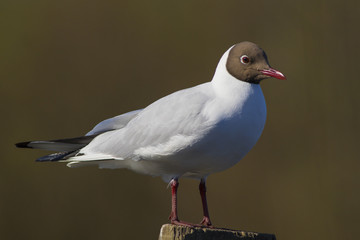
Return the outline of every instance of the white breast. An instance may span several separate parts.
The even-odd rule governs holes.
[[[216,124],[207,137],[206,142],[201,146],[202,150],[205,154],[204,164],[210,167],[209,171],[221,171],[232,166],[242,159],[251,149],[255,145],[262,133],[266,119],[266,107],[265,100],[259,85],[251,84],[237,80],[232,84],[228,84],[229,88],[226,92],[226,96],[217,99],[207,110],[209,115],[216,120]]]

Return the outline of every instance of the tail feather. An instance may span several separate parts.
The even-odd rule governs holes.
[[[23,148],[30,148],[46,150],[65,152],[68,152],[77,150],[85,146],[93,140],[97,135],[91,135],[89,136],[85,136],[74,138],[63,139],[44,141],[32,141],[16,143],[16,147]]]
[[[82,148],[91,142],[97,135],[91,135],[85,136],[80,137],[63,139],[44,141],[32,141],[16,143],[16,147],[21,148],[29,148],[45,150],[56,151],[56,153],[50,154],[36,159],[36,161],[41,162],[56,161],[65,160],[76,155],[79,151]]]

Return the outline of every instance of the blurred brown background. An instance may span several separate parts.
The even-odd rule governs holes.
[[[224,172],[210,176],[208,180],[208,198],[212,220],[216,226],[273,233],[280,239],[356,239],[359,235],[360,212],[359,171],[359,47],[360,1],[284,1],[204,0],[200,1],[82,0],[47,1],[43,0],[23,1],[0,2],[0,87],[2,132],[0,158],[0,239],[157,239],[161,224],[168,222],[170,210],[170,191],[161,179],[141,175],[125,170],[100,170],[94,167],[71,169],[60,163],[37,163],[33,160],[47,152],[16,149],[13,144],[20,141],[81,136],[103,119],[146,106],[155,100],[172,92],[211,80],[219,58],[234,43],[246,40],[255,42],[265,49],[273,67],[282,71],[288,78],[287,82],[271,79],[261,83],[268,105],[268,119],[263,135],[254,149],[236,166]],[[202,216],[196,181],[182,179],[179,191],[180,219],[199,222]]]

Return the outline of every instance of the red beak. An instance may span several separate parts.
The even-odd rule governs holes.
[[[285,75],[281,73],[281,72],[271,68],[268,69],[260,70],[261,73],[268,76],[283,80],[287,80],[286,79]]]

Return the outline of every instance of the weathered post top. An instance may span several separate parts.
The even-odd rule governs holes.
[[[164,224],[161,228],[159,238],[159,240],[220,240],[276,240],[275,235],[271,234],[258,233],[254,232],[249,232],[238,230],[233,230],[218,228],[211,228],[191,227],[181,226],[170,224]]]

